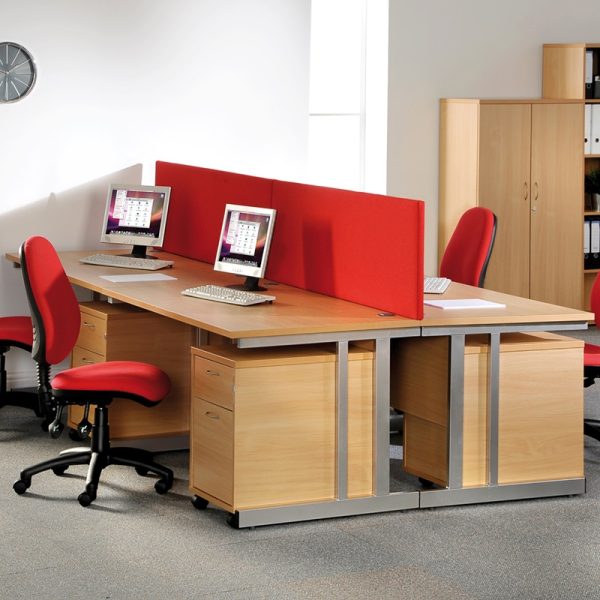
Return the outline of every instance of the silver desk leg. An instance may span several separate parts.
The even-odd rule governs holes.
[[[374,384],[375,390],[375,424],[374,451],[376,459],[374,467],[375,489],[375,496],[389,495],[390,445],[390,431],[389,427],[390,415],[390,338],[376,338],[376,344]]]
[[[499,380],[500,358],[500,333],[491,333],[488,360],[488,454],[489,474],[488,485],[493,486],[498,485],[499,430]]]
[[[337,344],[337,386],[336,390],[337,406],[337,499],[342,500],[347,499],[348,487],[348,384],[348,341],[339,341]]]
[[[462,488],[463,472],[463,425],[464,403],[464,372],[465,334],[452,333],[450,337],[450,370],[449,393],[449,423],[448,446],[448,489]]]

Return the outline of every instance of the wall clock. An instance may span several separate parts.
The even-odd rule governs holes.
[[[27,95],[31,90],[35,83],[36,77],[36,69],[35,64],[31,55],[27,50],[18,44],[10,42],[0,42],[0,103],[6,103],[18,101]]]

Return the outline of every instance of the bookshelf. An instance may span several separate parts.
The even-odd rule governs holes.
[[[440,114],[440,150],[439,249],[440,257],[461,213],[475,205],[487,206],[498,215],[498,235],[488,271],[485,287],[534,299],[588,310],[591,288],[600,269],[600,252],[597,265],[583,259],[583,234],[585,222],[600,220],[600,211],[594,211],[584,185],[586,175],[600,168],[600,44],[584,43],[543,45],[542,98],[529,100],[442,99]]]
[[[596,137],[590,124],[595,117],[600,124],[600,72],[600,44],[582,43],[572,43],[568,44],[544,44],[543,49],[543,72],[542,95],[544,99],[567,99],[579,101],[584,107],[584,120],[581,125],[582,139],[591,138],[590,146],[584,149],[584,175],[600,168],[600,144],[596,142],[596,148],[592,147]],[[583,308],[589,308],[589,298],[592,285],[600,269],[600,259],[594,268],[585,268],[583,274],[583,295],[586,300]],[[581,202],[583,208],[581,214],[582,222],[600,219],[600,212],[589,210],[589,202]],[[599,82],[594,82],[597,76]]]

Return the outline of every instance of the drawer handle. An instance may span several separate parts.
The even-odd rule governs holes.
[[[83,326],[89,328],[93,330],[95,330],[95,324],[85,321],[83,321]]]
[[[211,376],[220,376],[220,373],[217,371],[209,369],[206,369],[205,373]]]
[[[94,360],[83,357],[82,356],[81,362],[87,364],[95,364],[95,362]]]
[[[205,414],[208,418],[215,420],[219,420],[220,416],[215,413],[210,411],[206,411]]]

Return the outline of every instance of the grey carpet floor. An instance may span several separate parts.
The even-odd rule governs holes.
[[[54,455],[58,449],[74,444],[65,436],[56,442],[40,431],[38,420],[28,411],[8,407],[0,410],[0,598],[5,599],[245,599],[432,599],[597,599],[600,595],[600,443],[586,439],[585,462],[588,492],[581,496],[410,511],[238,530],[228,527],[223,511],[209,507],[205,512],[193,509],[187,487],[187,452],[163,453],[158,460],[174,469],[177,478],[173,490],[163,497],[153,492],[151,478],[138,477],[125,467],[111,467],[104,473],[97,501],[85,510],[75,499],[84,487],[85,467],[74,467],[62,478],[47,473],[35,477],[28,493],[20,497],[11,490],[21,468]],[[586,390],[586,411],[600,413],[600,385]],[[584,334],[598,342],[598,331]]]

